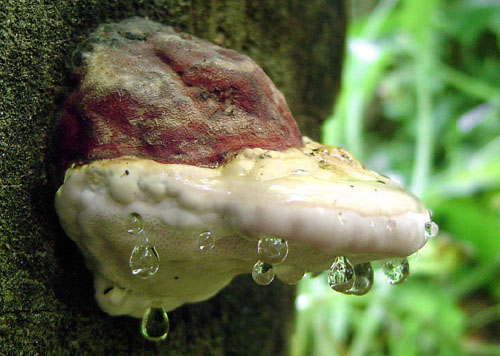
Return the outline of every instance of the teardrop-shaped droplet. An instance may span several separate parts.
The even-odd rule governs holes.
[[[328,282],[331,288],[336,291],[344,292],[352,287],[354,282],[354,271],[352,266],[346,257],[340,256],[336,257],[333,263],[328,272]]]
[[[273,270],[272,265],[266,263],[262,261],[257,261],[253,267],[252,272],[252,277],[255,282],[260,285],[266,285],[270,284],[273,280],[275,276],[275,274]]]
[[[136,235],[143,234],[144,232],[143,220],[140,214],[134,212],[130,214],[127,220],[127,231],[129,234]]]
[[[392,284],[397,284],[401,283],[406,280],[409,275],[409,264],[407,258],[394,258],[385,262],[383,266],[383,271],[385,275],[387,283]]]
[[[169,330],[169,321],[168,317],[166,313],[162,307],[151,307],[146,310],[143,316],[141,324],[141,332],[143,336],[147,339],[151,341],[158,341],[162,340],[166,338]]]
[[[374,276],[374,272],[372,267],[370,263],[361,263],[353,266],[354,274],[354,282],[352,288],[351,288],[345,292],[346,294],[363,295],[367,293],[371,288],[373,284]]]
[[[386,226],[389,231],[391,231],[395,229],[397,225],[396,221],[393,219],[391,218],[387,220],[387,224]]]
[[[133,275],[137,277],[142,279],[146,279],[151,277],[156,274],[159,268],[159,257],[155,247],[148,244],[146,238],[145,243],[143,241],[134,247],[131,253],[129,261],[129,266]]]
[[[341,225],[342,223],[342,225],[346,223],[347,219],[345,215],[341,212],[339,212],[338,215],[338,219],[340,223]]]
[[[425,223],[425,230],[427,237],[431,238],[436,236],[437,235],[439,231],[439,227],[435,222],[431,221]]]
[[[264,262],[270,264],[278,264],[284,261],[288,254],[288,243],[280,238],[270,237],[264,237],[259,239],[257,249],[259,259]]]
[[[200,234],[199,235],[197,239],[198,245],[199,250],[201,251],[206,250],[213,249],[215,245],[215,238],[212,232],[208,231]]]

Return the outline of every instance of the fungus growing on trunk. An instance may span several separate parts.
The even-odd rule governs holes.
[[[374,280],[370,260],[388,259],[388,278],[391,283],[400,283],[409,274],[405,257],[418,250],[427,240],[431,226],[430,216],[420,200],[389,179],[366,169],[344,149],[322,145],[301,136],[282,95],[260,68],[248,57],[147,20],[129,19],[119,23],[102,25],[89,38],[74,70],[80,84],[64,104],[57,126],[60,148],[59,167],[66,169],[64,183],[57,192],[55,205],[62,227],[78,245],[94,275],[97,301],[102,309],[109,314],[143,317],[142,329],[146,337],[155,341],[165,337],[169,325],[165,312],[187,303],[204,300],[214,295],[238,274],[251,273],[258,284],[270,284],[275,276],[285,283],[294,284],[307,272],[328,271],[328,282],[333,289],[350,294],[365,294]],[[160,326],[150,324],[160,319]]]

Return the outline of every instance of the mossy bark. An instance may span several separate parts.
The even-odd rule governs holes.
[[[147,17],[247,54],[260,64],[285,95],[303,133],[318,139],[320,121],[329,114],[338,84],[343,45],[345,12],[341,0],[233,0],[90,0],[56,1],[4,0],[0,5],[0,176],[0,355],[226,355],[277,355],[286,353],[288,333],[292,326],[293,288],[276,282],[267,288],[255,285],[249,276],[241,276],[210,301],[182,307],[170,313],[171,329],[168,339],[158,344],[147,342],[138,334],[138,321],[132,318],[107,316],[94,303],[92,280],[76,247],[60,229],[53,207],[54,188],[50,183],[49,169],[54,125],[61,102],[71,89],[72,83],[65,64],[78,43],[100,23],[135,16]]]

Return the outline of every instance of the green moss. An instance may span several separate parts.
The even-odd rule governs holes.
[[[246,53],[260,63],[285,94],[304,133],[318,137],[318,122],[329,113],[338,79],[344,16],[341,3],[326,0],[302,1],[257,1],[89,0],[59,1],[5,0],[0,8],[0,172],[0,355],[8,355],[201,355],[277,355],[286,351],[285,337],[291,314],[293,289],[284,287],[278,283],[266,288],[257,286],[246,276],[239,278],[215,298],[207,302],[183,307],[171,313],[171,334],[167,341],[158,345],[143,341],[137,330],[137,320],[126,318],[112,318],[100,312],[94,301],[92,281],[75,246],[60,230],[53,208],[54,188],[49,184],[52,131],[61,102],[73,84],[68,76],[67,64],[77,45],[100,23],[135,16],[145,16]]]

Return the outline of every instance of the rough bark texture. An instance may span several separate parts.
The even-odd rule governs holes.
[[[285,96],[303,134],[318,138],[320,121],[329,114],[339,78],[345,16],[341,0],[240,0],[236,1],[212,0],[85,0],[63,1],[3,0],[0,5],[0,157],[0,355],[232,355],[277,355],[286,353],[288,332],[292,327],[293,289],[276,282],[270,287],[256,286],[248,275],[239,277],[216,297],[206,302],[182,307],[170,314],[171,331],[167,341],[157,344],[147,342],[138,334],[138,321],[131,318],[107,316],[94,303],[92,280],[77,249],[61,230],[53,209],[54,192],[48,171],[52,154],[55,121],[62,102],[74,85],[68,77],[66,62],[75,48],[99,23],[118,20],[133,16],[143,16],[247,54],[261,65]]]

